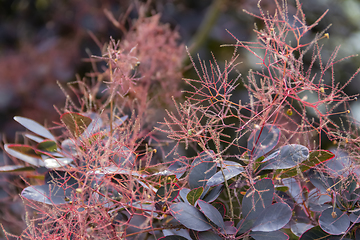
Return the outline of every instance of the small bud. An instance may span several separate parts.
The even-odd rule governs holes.
[[[287,115],[292,116],[293,114],[292,108],[291,110],[290,108],[286,111]]]
[[[337,214],[334,212],[331,213],[332,218],[337,218]]]
[[[82,193],[84,191],[80,188],[77,188],[76,191],[76,193]]]
[[[324,93],[325,92],[324,87],[320,87],[319,89],[321,93]]]
[[[324,35],[328,40],[329,38],[329,33],[325,33]]]

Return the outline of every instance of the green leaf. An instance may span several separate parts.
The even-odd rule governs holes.
[[[82,115],[78,113],[71,112],[69,113],[64,113],[60,118],[72,135],[76,137],[80,136],[87,128],[91,123],[92,121],[92,119],[88,117]]]
[[[45,140],[43,141],[37,145],[37,148],[40,150],[48,152],[55,152],[57,151],[57,147],[56,142],[49,140]]]
[[[278,177],[283,178],[287,178],[295,176],[298,174],[298,169],[302,172],[304,172],[317,165],[333,158],[335,155],[329,151],[325,150],[314,150],[316,151],[311,151],[308,160],[305,161],[301,163],[298,167],[294,167],[289,169],[278,171],[280,172]]]
[[[187,198],[188,202],[192,205],[195,205],[196,201],[199,199],[202,194],[204,189],[202,188],[204,187],[200,187],[198,188],[193,189],[187,194]]]

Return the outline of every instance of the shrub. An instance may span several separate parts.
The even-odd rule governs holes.
[[[177,53],[173,52],[177,35],[168,28],[160,25],[157,17],[139,19],[139,25],[127,36],[130,40],[122,44],[111,40],[103,56],[96,58],[107,61],[108,68],[102,73],[92,74],[97,78],[94,85],[86,85],[84,81],[78,80],[80,107],[70,99],[62,112],[59,125],[64,129],[62,136],[55,137],[47,128],[27,118],[14,118],[31,132],[24,135],[30,140],[31,144],[4,144],[8,154],[28,163],[24,165],[1,167],[2,172],[33,170],[43,177],[41,185],[32,179],[26,180],[28,185],[20,194],[27,206],[36,210],[34,214],[28,213],[26,219],[27,226],[21,237],[32,239],[218,239],[299,239],[353,239],[358,236],[359,206],[358,170],[355,159],[349,149],[358,149],[355,131],[350,127],[344,128],[344,120],[335,116],[346,116],[348,102],[355,98],[342,92],[344,87],[336,83],[333,75],[337,48],[327,61],[322,60],[320,43],[330,37],[324,30],[309,42],[303,42],[303,36],[316,26],[325,14],[312,24],[307,25],[300,2],[296,0],[296,13],[290,13],[285,2],[273,1],[277,9],[272,13],[265,13],[259,4],[259,14],[247,13],[262,21],[261,27],[255,27],[257,42],[242,42],[233,36],[237,43],[228,45],[235,48],[233,56],[222,69],[215,59],[208,65],[199,59],[199,68],[191,58],[199,79],[184,79],[191,89],[185,91],[186,100],[181,103],[175,99],[175,111],[168,110],[162,123],[149,131],[148,125],[155,122],[144,119],[152,108],[162,106],[154,104],[168,101],[174,87],[165,80],[179,74]],[[233,94],[239,83],[240,75],[235,76],[239,47],[247,50],[258,59],[259,70],[251,70],[243,84],[249,95],[249,102],[235,102]],[[143,32],[151,29],[162,34],[152,37],[151,45],[142,44]],[[324,136],[338,145],[337,149],[331,151],[322,149],[322,140]],[[169,162],[153,161],[154,155],[161,155],[173,158]],[[162,55],[150,47],[158,43],[167,54]],[[169,151],[151,146],[166,146],[170,140],[175,143]],[[310,65],[303,63],[307,53],[312,56]],[[163,132],[168,138],[165,142],[156,136]],[[312,73],[314,64],[320,65],[320,72]],[[158,82],[158,89],[150,88],[154,80]],[[127,45],[136,38],[139,44]],[[103,94],[101,89],[106,86],[107,93]],[[153,56],[160,57],[155,61],[150,61]]]

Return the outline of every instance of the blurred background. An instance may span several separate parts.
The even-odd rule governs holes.
[[[137,17],[141,1],[121,0],[0,0],[0,131],[3,141],[14,142],[17,131],[24,131],[23,127],[13,120],[13,116],[22,116],[30,118],[42,124],[60,120],[54,106],[61,108],[65,105],[65,96],[58,86],[57,81],[63,86],[75,79],[77,73],[81,78],[92,69],[89,62],[83,61],[91,55],[101,55],[101,49],[90,36],[89,31],[103,44],[108,42],[111,35],[115,39],[121,39],[122,33],[109,20],[104,12],[106,8],[116,19],[129,12],[129,23]],[[156,0],[147,2],[149,15],[158,12],[162,14],[161,21],[170,24],[171,28],[179,31],[182,42],[187,46],[195,46],[190,53],[194,56],[198,53],[203,60],[212,59],[211,52],[213,52],[219,64],[231,58],[233,47],[220,47],[221,44],[235,43],[234,37],[230,36],[226,29],[240,40],[255,40],[254,28],[254,18],[243,12],[243,8],[251,12],[258,13],[257,0],[203,0],[199,1],[187,0]],[[337,59],[360,52],[360,0],[300,0],[309,25],[317,19],[329,8],[328,13],[313,31],[313,35],[304,36],[309,40],[319,31],[332,24],[328,32],[331,38],[323,42],[323,60],[327,60],[336,46],[341,45]],[[6,230],[14,234],[20,234],[24,226],[24,212],[15,185],[9,188],[8,181],[20,181],[13,176],[2,174],[0,178],[0,223],[3,223]],[[360,66],[360,57],[355,57],[337,64],[335,77],[338,82],[345,83]],[[249,69],[258,68],[249,52],[240,50],[239,71],[245,79]],[[360,90],[359,77],[356,77],[345,89],[348,95],[358,94]],[[272,11],[276,7],[273,0],[262,0],[261,4],[264,10]],[[360,105],[355,101],[352,105],[352,115],[358,120],[360,119]],[[247,94],[239,89],[237,98],[246,100]],[[5,154],[0,154],[0,166],[7,160]],[[186,77],[196,78],[193,72],[187,71]],[[295,1],[288,0],[291,9]],[[4,212],[5,208],[10,211],[10,215]],[[306,60],[310,62],[311,56]]]

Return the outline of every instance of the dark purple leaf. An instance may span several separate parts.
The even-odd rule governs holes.
[[[171,236],[167,236],[159,238],[159,240],[161,239],[162,240],[188,240],[187,238],[177,235],[169,235]]]
[[[354,223],[359,223],[360,221],[360,211],[356,211],[358,212],[352,212],[349,216],[350,221]]]
[[[205,232],[199,232],[198,235],[198,239],[201,240],[220,240],[224,239],[217,234],[211,231],[207,231]]]
[[[353,168],[353,162],[351,158],[347,152],[340,150],[335,150],[331,151],[335,154],[335,157],[326,162],[326,166],[331,176],[338,177],[338,176],[345,177],[346,177],[352,172]]]
[[[216,164],[213,160],[213,153],[211,150],[209,153],[205,152],[200,153],[200,156],[194,159],[193,163],[191,164],[192,168],[189,175],[189,185],[191,189],[197,188],[200,187],[205,187],[206,183],[216,172]]]
[[[72,188],[68,188],[65,190],[62,188],[54,184],[47,184],[43,185],[29,186],[22,191],[21,196],[29,200],[31,200],[51,205],[67,204],[66,198],[70,198],[72,193],[74,189]]]
[[[309,158],[309,150],[307,147],[297,144],[290,144],[282,147],[264,159],[259,167],[259,169],[263,170],[268,169],[285,169],[292,168],[296,166]]]
[[[210,204],[202,200],[198,200],[198,204],[200,208],[200,209],[205,215],[210,220],[219,227],[223,229],[225,228],[225,223],[224,225],[223,217],[217,209]]]
[[[323,231],[320,227],[321,226],[316,226],[306,231],[299,239],[300,240],[340,240],[341,238],[342,237],[333,236]]]
[[[171,164],[168,168],[169,171],[176,175],[176,178],[180,179],[179,178],[184,174],[187,169],[188,164],[184,162],[188,162],[186,160],[180,161],[181,160],[176,160],[175,162]]]
[[[241,234],[251,230],[252,227],[255,221],[256,220],[249,220],[241,219],[237,225],[238,233],[240,233]]]
[[[249,153],[250,158],[255,160],[260,157],[264,155],[273,149],[277,144],[279,140],[280,136],[280,131],[277,127],[273,125],[268,124],[263,126],[263,128],[256,130],[253,131],[248,140],[247,146]]]
[[[266,208],[272,204],[273,197],[274,191],[274,186],[272,180],[265,178],[255,183],[255,185],[248,190],[243,198],[242,203],[242,215],[244,219],[249,220],[256,219],[261,216],[262,211]]]
[[[266,209],[262,212],[261,217],[258,217],[255,222],[253,226],[252,231],[271,232],[278,230],[285,226],[290,220],[292,215],[292,212],[290,208],[287,204],[283,203],[276,203],[274,204],[266,207]]]
[[[228,222],[224,222],[225,226],[225,228],[220,230],[222,231],[221,232],[224,234],[235,234],[237,232],[237,228],[233,226],[234,224],[234,222],[230,221],[226,221]]]
[[[197,231],[205,231],[211,229],[212,227],[207,219],[202,212],[201,212],[195,207],[186,203],[180,202],[179,203],[175,203],[170,206],[170,212],[173,217],[182,224],[189,229],[191,229]]]
[[[136,156],[133,151],[131,151],[128,147],[124,146],[120,146],[122,147],[117,147],[113,150],[114,154],[114,161],[119,167],[124,168],[132,168],[136,159]]]
[[[215,187],[211,190],[210,191],[203,199],[204,201],[208,202],[212,202],[216,200],[223,190],[224,189],[224,185],[219,185]]]
[[[189,204],[190,204],[187,199],[187,195],[191,190],[187,188],[182,188],[180,191],[180,195],[181,197],[184,201],[185,202]]]
[[[340,235],[345,233],[348,228],[350,224],[350,220],[346,212],[342,212],[341,210],[337,208],[333,209],[334,208],[331,208],[324,210],[321,214],[319,218],[319,224],[322,230],[332,235]]]
[[[244,169],[244,168],[240,166],[239,167],[235,166],[224,166],[223,171],[220,171],[213,175],[207,182],[207,186],[211,187],[223,183],[226,180],[228,180],[238,175],[245,170]],[[223,172],[225,176],[225,180],[224,179]]]
[[[293,234],[299,237],[306,231],[312,228],[313,227],[315,227],[312,224],[308,223],[303,223],[298,222],[291,224],[291,230]]]
[[[288,178],[282,180],[284,186],[288,187],[288,191],[295,201],[295,202],[300,204],[301,203],[303,202],[303,198],[302,193],[303,193],[302,188],[298,180],[294,178]]]
[[[158,203],[163,204],[167,202],[171,202],[175,200],[179,194],[179,186],[175,183],[167,183],[163,186],[162,186],[157,190],[155,198],[155,201],[160,202]]]
[[[286,234],[280,231],[275,231],[271,232],[252,232],[251,231],[250,236],[256,240],[288,240],[289,238],[290,237]]]

